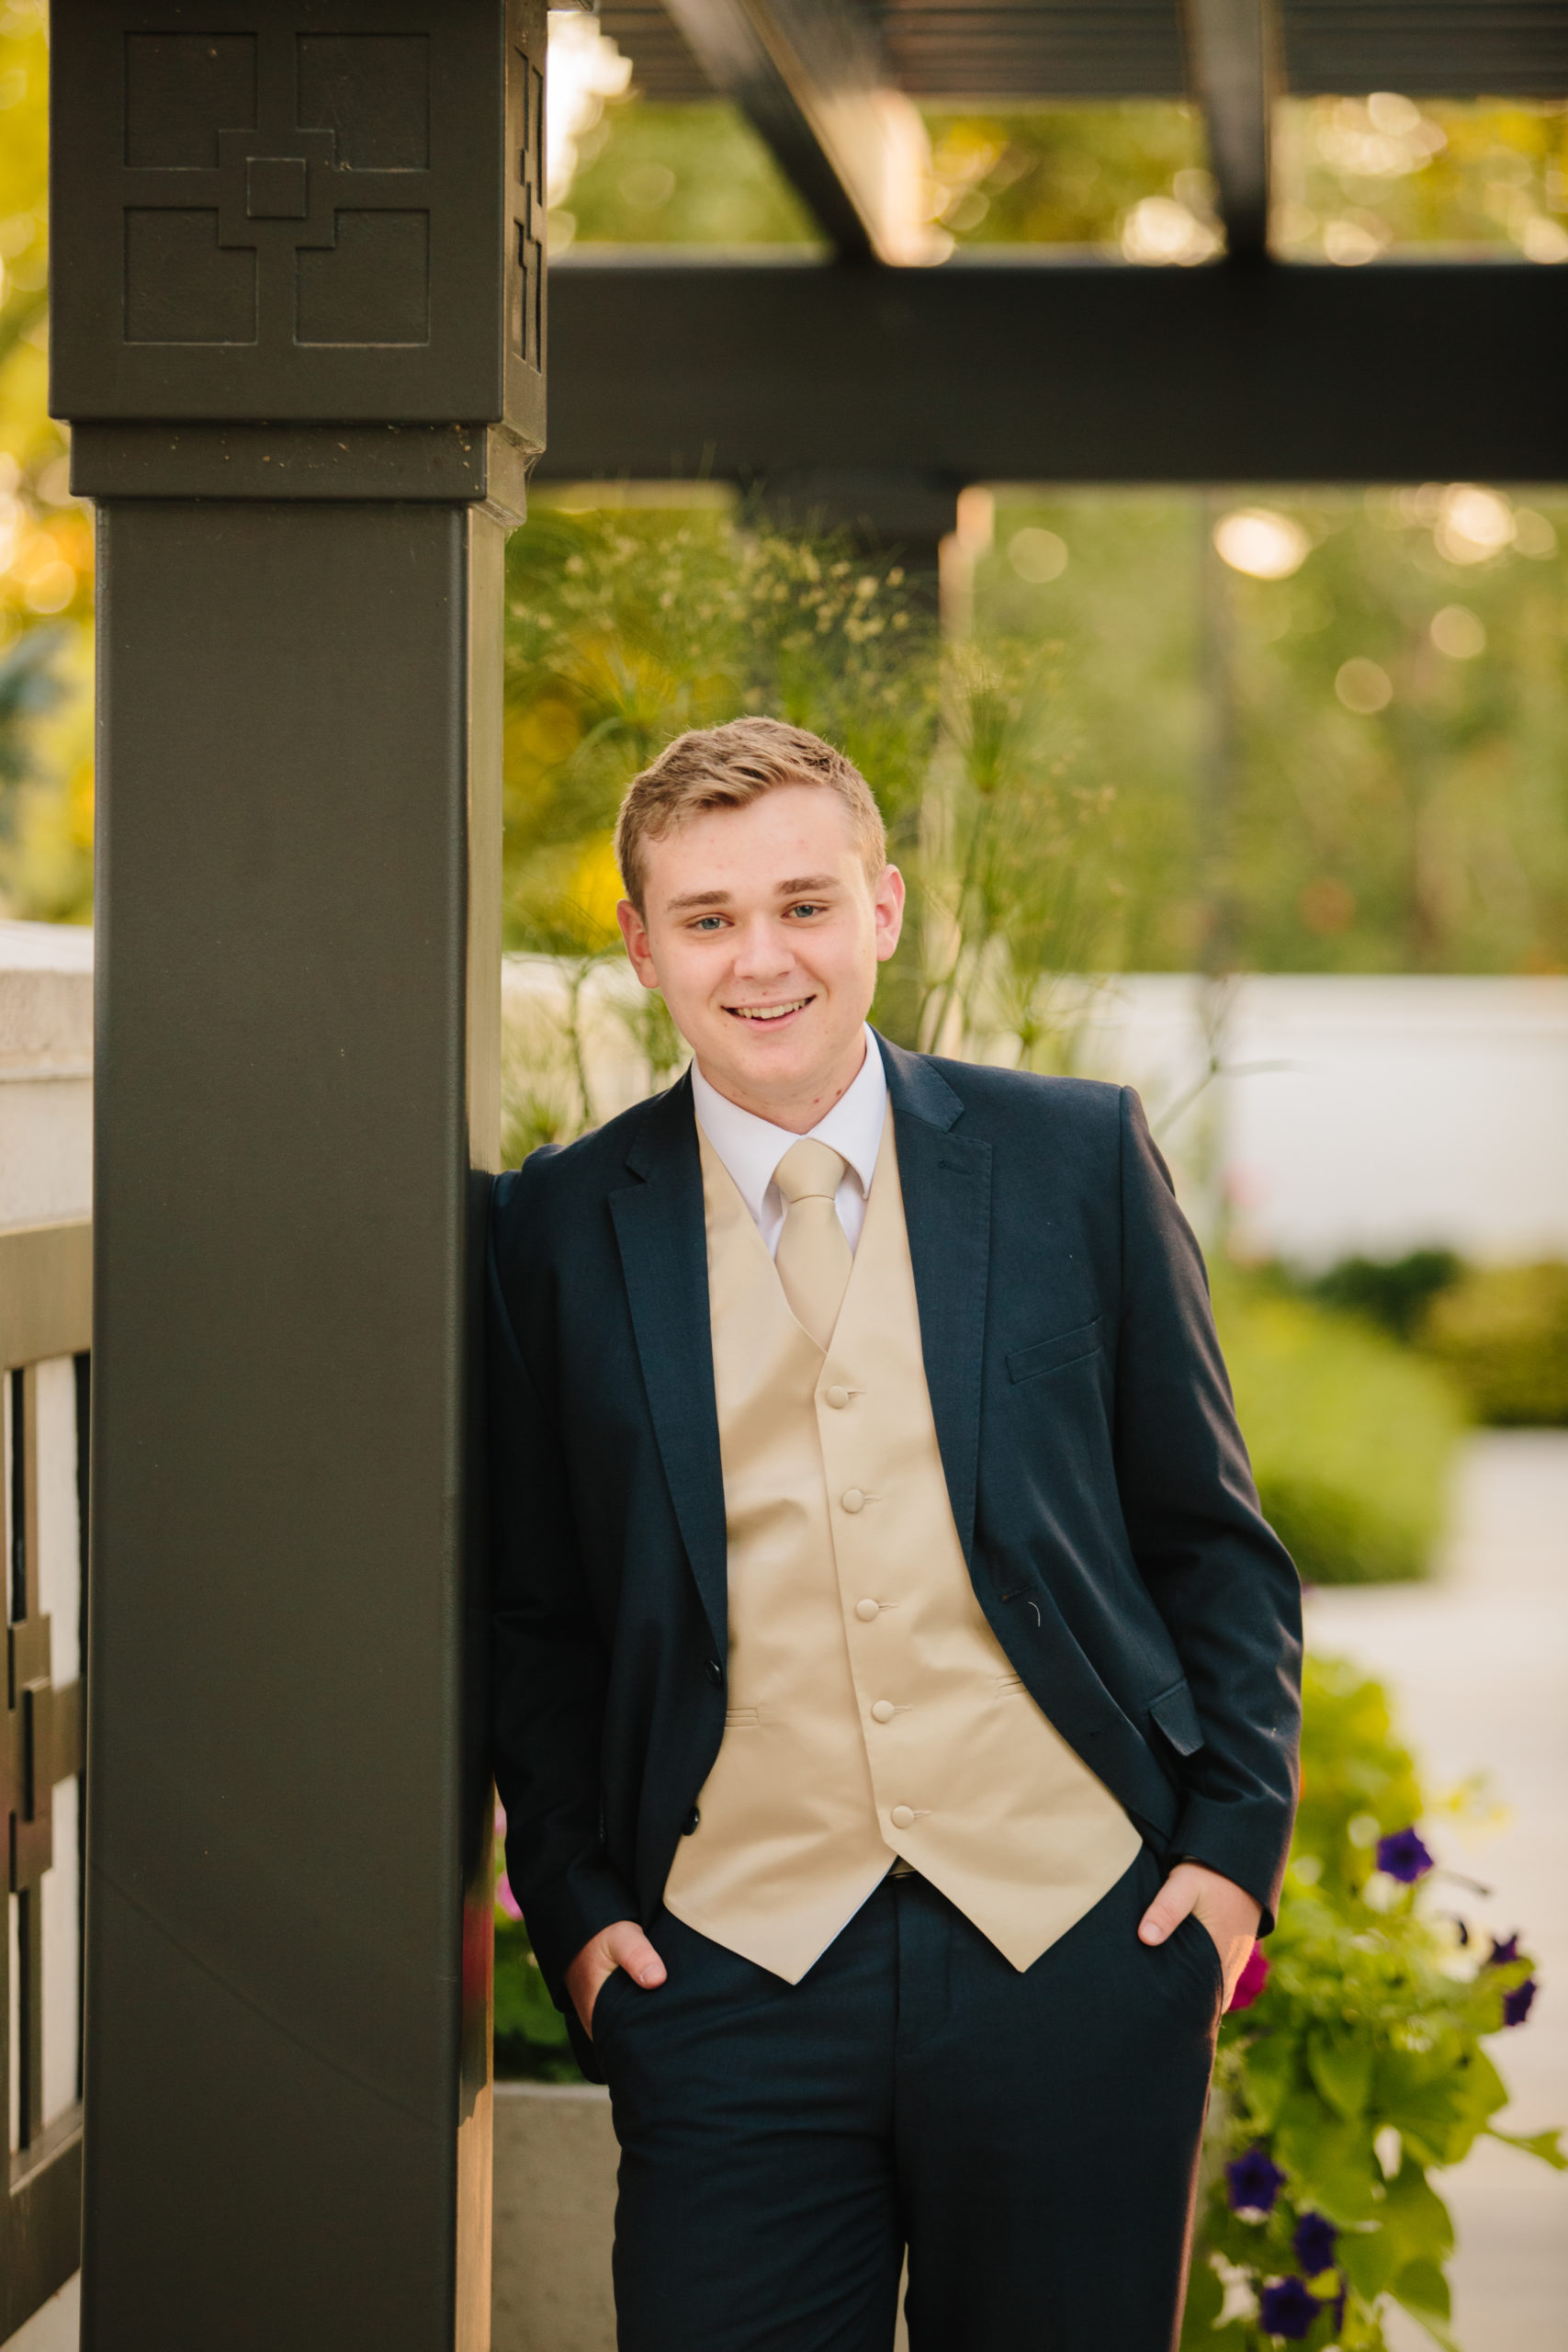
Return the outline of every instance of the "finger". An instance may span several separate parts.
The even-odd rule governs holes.
[[[618,1922],[607,1931],[604,1940],[607,1956],[646,1990],[655,1987],[666,1982],[667,1973],[662,1960],[645,1934],[633,1922]]]
[[[1164,1942],[1192,1909],[1193,1897],[1190,1890],[1173,1886],[1168,1883],[1149,1905],[1140,1924],[1138,1932],[1140,1940],[1151,1945]]]

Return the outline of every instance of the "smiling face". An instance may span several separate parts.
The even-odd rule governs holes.
[[[895,953],[901,925],[905,887],[895,866],[870,876],[845,802],[828,786],[785,785],[763,793],[742,808],[698,813],[646,843],[645,914],[626,899],[617,910],[629,956],[644,987],[661,990],[671,1017],[713,1086],[741,1107],[795,1133],[807,1133],[852,1081],[863,1063],[863,1028],[874,994],[877,964]]]

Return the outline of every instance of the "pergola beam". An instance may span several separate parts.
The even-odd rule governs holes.
[[[1235,260],[1257,261],[1267,254],[1269,202],[1270,118],[1275,85],[1276,34],[1269,0],[1184,0],[1184,23],[1190,75],[1201,100],[1229,255]]]
[[[747,116],[816,218],[839,258],[846,261],[920,262],[931,255],[931,235],[923,215],[924,130],[914,104],[890,85],[874,34],[858,9],[825,0],[665,0],[666,10],[714,86]]]
[[[825,469],[953,486],[988,481],[1330,482],[1434,479],[1558,481],[1564,468],[1568,316],[1558,272],[1525,264],[1171,268],[950,263],[939,269],[871,272],[826,266],[576,262],[552,274],[552,432],[540,473],[560,479],[701,476],[764,481]]]

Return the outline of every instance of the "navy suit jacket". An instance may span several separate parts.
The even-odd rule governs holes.
[[[931,1399],[953,1517],[979,1602],[1013,1667],[1042,1708],[1163,1857],[1200,1860],[1249,1890],[1271,1923],[1293,1815],[1299,1715],[1300,1590],[1290,1558],[1261,1516],[1213,1323],[1201,1258],[1132,1091],[913,1056],[883,1042]],[[686,1080],[567,1148],[541,1149],[494,1186],[488,1299],[494,1518],[494,1770],[507,1815],[507,1871],[551,1991],[581,1945],[614,1919],[654,1916],[683,1824],[720,1748],[726,1703],[728,1544],[711,1353],[702,1180],[691,1091]]]

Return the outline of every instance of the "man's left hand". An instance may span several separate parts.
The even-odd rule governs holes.
[[[1165,1942],[1186,1916],[1193,1913],[1216,1947],[1224,1976],[1226,2008],[1255,1941],[1260,1916],[1260,1905],[1245,1890],[1215,1871],[1195,1862],[1184,1861],[1175,1865],[1139,1924],[1139,1939],[1148,1946]]]

